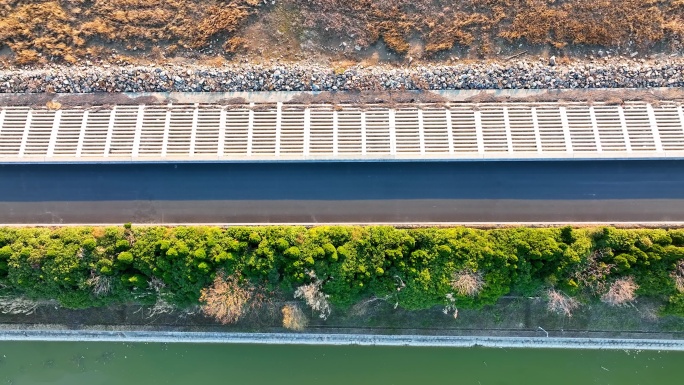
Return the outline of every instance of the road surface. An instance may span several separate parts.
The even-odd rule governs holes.
[[[432,162],[267,163],[235,164],[46,164],[0,165],[0,224],[134,223],[318,223],[519,222],[684,222],[684,162],[668,160],[623,161]]]

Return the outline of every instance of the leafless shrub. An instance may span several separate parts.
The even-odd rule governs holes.
[[[639,286],[634,281],[633,277],[625,277],[617,280],[613,282],[607,292],[601,296],[601,301],[613,306],[622,306],[634,301],[635,297],[635,293]]]
[[[112,281],[111,277],[98,275],[93,274],[86,282],[88,286],[90,286],[94,295],[97,297],[102,297],[108,295],[112,290]]]
[[[172,313],[176,308],[172,304],[168,302],[164,296],[159,296],[156,301],[154,305],[148,310],[147,318],[152,318],[160,315]]]
[[[357,317],[361,317],[366,316],[369,311],[375,306],[387,301],[392,298],[392,295],[386,295],[388,296],[380,297],[374,296],[365,300],[359,302],[350,307],[347,313],[350,316]],[[395,309],[398,305],[398,303],[395,303]]]
[[[586,289],[593,295],[598,295],[607,291],[607,279],[615,265],[611,264],[608,264],[603,261],[605,254],[605,250],[594,250],[587,258],[585,262],[574,274],[574,278],[581,287]]]
[[[287,304],[282,308],[283,320],[283,327],[287,328],[287,329],[300,331],[306,328],[308,324],[308,320],[307,318],[299,306],[295,304]]]
[[[202,290],[200,298],[203,313],[214,318],[223,324],[235,323],[247,312],[250,307],[256,307],[262,298],[259,294],[257,296],[255,287],[247,282],[241,282],[241,277],[237,274],[226,277],[224,273],[218,273],[211,286]]]
[[[318,312],[321,319],[327,319],[331,312],[331,307],[327,297],[330,297],[321,291],[322,284],[322,280],[316,279],[315,281],[309,284],[298,287],[294,293],[294,297],[304,299],[305,303],[315,312]]]
[[[396,284],[397,292],[399,292],[402,290],[406,287],[406,285],[402,279],[397,275],[394,276],[394,277],[396,281],[395,286]]]
[[[579,307],[579,302],[563,293],[554,289],[548,289],[547,294],[548,299],[547,310],[550,312],[569,317],[572,317],[572,313]]]
[[[148,288],[153,292],[158,294],[162,292],[162,291],[166,286],[166,284],[162,280],[157,277],[152,277],[148,282]]]
[[[19,315],[29,315],[34,314],[36,310],[41,304],[41,302],[33,300],[23,297],[0,297],[0,313],[4,314]]]
[[[451,283],[452,288],[460,295],[474,297],[478,295],[484,286],[484,282],[481,273],[477,273],[471,270],[465,270],[458,272],[454,272]]]
[[[446,315],[453,313],[453,318],[457,319],[458,315],[458,310],[455,303],[456,302],[456,298],[454,297],[452,293],[447,293],[446,296],[446,304],[442,312]]]
[[[167,295],[162,291],[166,286],[164,282],[160,278],[154,277],[149,280],[148,285],[149,289],[156,294],[156,300],[154,305],[149,309],[148,313],[147,318],[150,318],[165,314],[170,314],[177,308],[167,300]]]
[[[675,269],[671,274],[671,276],[675,282],[675,286],[678,291],[680,292],[684,292],[684,260],[681,260],[677,262]]]

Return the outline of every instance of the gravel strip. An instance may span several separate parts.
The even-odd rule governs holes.
[[[48,92],[69,93],[114,92],[215,92],[262,91],[411,90],[421,89],[444,90],[473,89],[555,89],[684,87],[684,59],[653,60],[616,58],[562,64],[553,59],[545,59],[487,63],[459,64],[446,66],[426,65],[407,67],[374,66],[370,67],[354,66],[347,68],[333,68],[325,65],[301,63],[270,65],[235,64],[218,67],[195,65],[166,65],[94,64],[90,62],[77,66],[50,65],[38,68],[7,68],[0,71],[0,93]]]

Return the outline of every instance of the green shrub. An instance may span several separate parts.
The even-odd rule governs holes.
[[[337,253],[337,251],[334,245],[330,243],[327,243],[323,244],[323,249],[325,256],[330,258],[331,257]]]
[[[288,292],[313,281],[309,274],[312,270],[331,302],[339,306],[348,306],[364,298],[393,296],[405,308],[418,309],[444,305],[445,295],[455,292],[451,283],[455,274],[464,270],[476,272],[485,283],[477,296],[458,298],[458,307],[478,307],[493,303],[505,294],[536,295],[550,285],[577,295],[587,295],[586,281],[576,279],[578,272],[587,265],[589,256],[601,253],[600,264],[616,266],[603,280],[610,280],[623,276],[633,276],[639,287],[638,294],[669,302],[662,312],[683,315],[684,299],[676,290],[671,274],[678,262],[684,260],[684,230],[635,230],[607,228],[575,229],[569,227],[544,229],[516,228],[485,230],[454,228],[400,229],[384,226],[269,227],[258,228],[234,227],[224,229],[198,226],[168,228],[162,227],[110,228],[94,230],[90,228],[40,229],[0,229],[0,277],[4,290],[37,298],[57,299],[66,306],[77,308],[104,304],[103,299],[92,295],[91,279],[95,276],[112,283],[106,301],[144,301],[139,292],[148,290],[147,281],[161,279],[171,300],[178,305],[196,304],[203,288],[209,285],[218,271],[239,272],[245,279]]]
[[[101,259],[97,262],[97,266],[101,274],[105,275],[109,275],[113,273],[113,270],[114,264],[111,260],[107,259]]]
[[[292,259],[298,259],[301,255],[301,250],[297,247],[294,246],[289,248],[284,252],[285,257]]]
[[[206,253],[205,249],[196,249],[193,254],[195,259],[202,260],[206,259]]]
[[[73,291],[69,292],[65,292],[58,295],[57,299],[61,306],[71,309],[81,309],[91,307],[97,304],[92,296],[88,292],[84,291]]]
[[[132,253],[128,252],[121,252],[117,257],[117,261],[122,265],[128,265],[132,264],[134,259]]]
[[[7,245],[0,248],[0,261],[5,261],[9,260],[13,253],[13,252],[10,246]]]
[[[208,273],[210,270],[210,266],[206,262],[202,262],[198,264],[198,270],[203,273]]]
[[[120,252],[129,250],[130,248],[130,244],[128,240],[118,240],[116,243],[116,251]]]
[[[668,231],[668,233],[671,239],[674,246],[680,247],[684,247],[684,229],[673,229]]]
[[[230,252],[224,252],[226,251],[219,253],[218,255],[214,257],[214,262],[217,264],[221,264],[230,261],[234,260],[234,254]]]
[[[251,232],[253,233],[250,233],[248,240],[251,245],[257,245],[261,242],[262,238],[260,234],[256,232]]]
[[[147,287],[147,279],[144,275],[140,274],[124,274],[121,276],[121,280],[125,285],[130,287],[145,288]]]
[[[279,252],[283,252],[290,247],[290,245],[288,241],[283,238],[279,238],[276,242],[276,246],[275,247]]]
[[[677,316],[684,317],[684,294],[679,293],[675,295],[672,295],[669,299],[668,303],[663,308],[661,313],[665,315],[673,315]]]

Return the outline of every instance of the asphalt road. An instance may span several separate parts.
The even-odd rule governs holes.
[[[684,161],[628,161],[427,162],[321,163],[203,164],[144,164],[0,165],[0,223],[46,224],[51,223],[311,223],[349,222],[362,223],[385,222],[611,222],[684,221]]]

